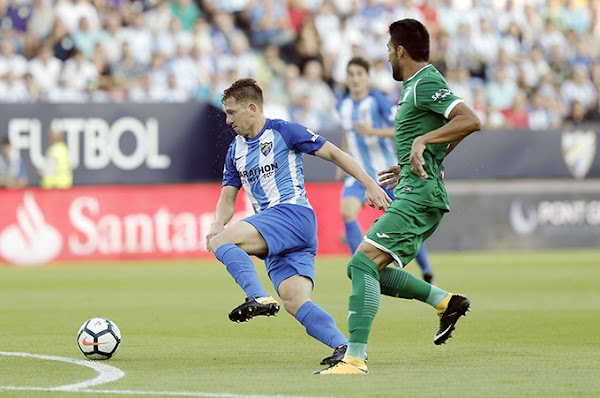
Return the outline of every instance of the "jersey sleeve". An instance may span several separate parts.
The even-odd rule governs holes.
[[[235,165],[235,147],[233,143],[229,148],[226,155],[225,160],[223,174],[222,186],[234,186],[240,188],[242,185],[241,180],[239,174]]]
[[[391,101],[382,93],[374,93],[374,97],[376,101],[379,114],[388,126],[393,126],[394,124],[397,105]]]
[[[327,140],[305,127],[299,124],[282,121],[278,121],[275,126],[276,130],[278,130],[288,147],[292,150],[298,151],[312,155],[324,145]]]
[[[458,103],[463,102],[463,100],[452,92],[443,80],[431,79],[433,80],[423,80],[418,82],[415,87],[416,93],[416,106],[442,115],[447,119],[450,113]]]

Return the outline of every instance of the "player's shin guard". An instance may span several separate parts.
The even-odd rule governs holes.
[[[295,315],[295,317],[305,328],[307,333],[314,338],[332,348],[336,348],[342,345],[348,345],[348,340],[337,327],[335,321],[332,316],[312,301],[306,301],[298,310]]]
[[[224,264],[227,270],[237,283],[244,291],[247,297],[252,298],[269,296],[262,286],[256,272],[254,263],[248,254],[240,248],[232,243],[226,243],[219,246],[215,251],[216,258]]]
[[[348,316],[348,324],[350,335],[350,342],[348,355],[358,355],[349,351],[358,346],[362,347],[363,352],[366,345],[374,318],[378,310],[380,302],[380,295],[379,272],[377,265],[364,254],[357,252],[352,258],[348,266],[348,273],[352,280],[352,292],[349,299]],[[364,351],[361,356],[364,358]]]
[[[433,306],[437,305],[442,299],[448,295],[447,292],[420,279],[414,276],[408,272],[394,267],[386,267],[380,274],[381,293],[388,296],[410,299],[415,299],[429,304]]]

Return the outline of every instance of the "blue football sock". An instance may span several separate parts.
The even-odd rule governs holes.
[[[249,255],[240,248],[232,243],[226,243],[221,245],[216,249],[215,254],[216,258],[224,264],[227,270],[237,283],[244,291],[247,297],[254,298],[268,296],[269,294],[265,291],[260,282],[253,262]]]
[[[341,345],[348,345],[348,340],[337,327],[335,321],[332,316],[312,301],[306,301],[298,310],[295,315],[295,318],[305,327],[306,331],[309,335],[332,348],[336,348]]]
[[[346,235],[346,240],[349,247],[350,247],[351,253],[354,253],[360,244],[362,240],[362,232],[359,224],[357,220],[353,220],[355,221],[344,222],[344,224]]]
[[[422,274],[427,274],[431,273],[431,268],[428,257],[426,244],[424,243],[423,243],[416,257],[416,261],[417,261],[422,271]]]

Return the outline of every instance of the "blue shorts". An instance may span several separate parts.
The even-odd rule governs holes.
[[[315,214],[312,208],[287,203],[274,206],[249,217],[243,220],[254,226],[266,241],[268,248],[268,254],[264,260],[268,274],[276,290],[282,281],[294,275],[301,275],[309,278],[314,282],[314,266],[317,249],[317,224]]]
[[[341,198],[343,199],[347,197],[354,197],[360,200],[363,205],[365,204],[365,196],[366,190],[355,178],[351,177],[347,177],[344,182]],[[393,189],[389,190],[384,190],[393,201],[394,198]]]

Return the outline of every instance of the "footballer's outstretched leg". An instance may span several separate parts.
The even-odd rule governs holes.
[[[267,297],[251,298],[246,298],[245,302],[241,304],[232,310],[229,315],[230,320],[237,323],[249,321],[251,319],[256,316],[275,316],[279,311],[279,304],[272,296],[265,296]]]
[[[440,327],[434,338],[434,342],[437,346],[443,344],[447,339],[451,337],[451,333],[455,329],[455,325],[461,316],[464,316],[470,307],[470,302],[467,297],[457,294],[453,294],[448,303],[444,312],[439,314],[440,318]]]

